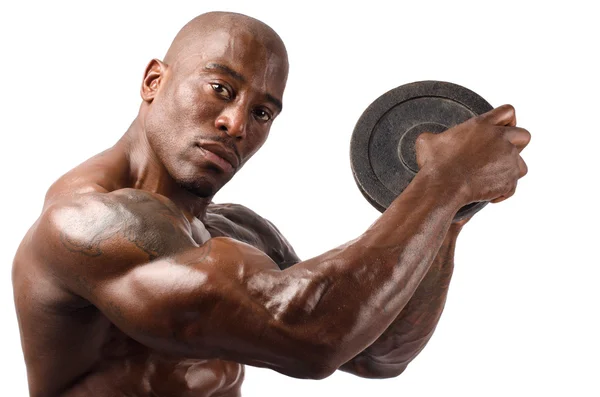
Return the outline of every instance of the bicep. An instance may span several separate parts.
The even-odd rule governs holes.
[[[134,267],[124,274],[99,284],[90,300],[117,326],[133,338],[150,347],[170,353],[207,358],[216,356],[230,344],[231,339],[239,338],[239,325],[244,324],[244,338],[252,343],[255,336],[261,334],[265,325],[271,320],[269,312],[265,309],[262,292],[253,294],[252,286],[247,282],[261,272],[262,277],[277,278],[278,268],[266,255],[250,246],[227,238],[213,238],[200,247],[193,248],[169,257],[159,258],[143,265]]]
[[[290,376],[306,378],[323,377],[335,370],[329,368],[330,346],[316,338],[322,322],[308,321],[312,309],[325,293],[327,281],[300,266],[283,271],[263,252],[247,244],[219,236],[201,246],[136,267],[122,276],[101,284],[94,296],[94,302],[117,326],[134,339],[151,348],[168,354],[194,358],[210,359],[215,358],[256,366],[270,368]]]
[[[34,234],[35,244],[46,263],[70,290],[109,312],[111,307],[131,310],[141,302],[151,302],[170,297],[186,296],[189,287],[195,291],[211,289],[200,287],[213,285],[200,280],[232,277],[240,273],[232,259],[240,257],[239,252],[242,246],[229,239],[211,240],[200,246],[191,238],[191,230],[181,214],[149,193],[129,189],[115,194],[98,194],[82,196],[47,208],[40,219]],[[248,257],[255,259],[248,261],[238,258],[239,265],[251,266],[275,266],[264,254],[253,252]],[[118,317],[120,311],[116,310],[108,315]]]
[[[48,265],[68,290],[93,304],[112,322],[125,333],[149,347],[173,353],[209,357],[227,346],[228,340],[236,337],[241,322],[245,323],[246,339],[253,342],[270,320],[264,298],[271,288],[281,281],[280,271],[272,260],[260,250],[225,237],[211,239],[200,246],[193,241],[185,224],[179,222],[177,213],[143,192],[124,192],[124,195],[98,195],[82,197],[49,208],[40,219],[35,238]],[[273,282],[258,286],[253,281],[259,272],[262,279],[271,277]],[[228,335],[227,340],[216,341]]]

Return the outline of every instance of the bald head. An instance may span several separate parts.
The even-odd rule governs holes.
[[[276,32],[270,27],[261,21],[242,14],[227,12],[210,12],[198,16],[187,23],[178,33],[173,41],[164,58],[164,62],[171,65],[185,60],[190,56],[200,54],[207,39],[212,36],[221,33],[229,34],[233,36],[246,36],[252,38],[254,43],[261,46],[280,57],[287,63],[287,52],[284,43]]]

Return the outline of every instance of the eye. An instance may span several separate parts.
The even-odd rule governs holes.
[[[271,114],[267,111],[264,109],[260,108],[253,111],[256,118],[262,121],[266,122],[271,120],[272,118]]]
[[[225,99],[231,99],[232,95],[230,91],[227,87],[222,84],[216,83],[212,83],[210,84],[212,88],[217,94]]]

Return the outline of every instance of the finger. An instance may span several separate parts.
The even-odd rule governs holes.
[[[531,134],[526,129],[517,127],[510,127],[505,129],[505,135],[511,144],[517,147],[520,152],[528,145],[531,139]]]
[[[507,104],[496,108],[480,116],[483,118],[483,119],[495,125],[502,126],[516,126],[516,117],[515,108],[511,105]]]
[[[525,162],[521,156],[519,156],[519,165],[518,163],[519,169],[519,178],[521,178],[525,176],[528,172],[528,168]]]

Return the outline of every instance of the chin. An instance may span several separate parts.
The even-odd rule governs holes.
[[[212,198],[231,178],[226,180],[222,180],[223,175],[201,175],[203,176],[192,178],[186,178],[178,179],[177,182],[182,188],[199,197],[204,198]]]
[[[182,180],[178,181],[179,186],[193,194],[199,197],[204,198],[210,198],[215,195],[221,186],[216,186],[213,181],[204,178],[197,180]]]
[[[198,197],[203,198],[212,198],[233,176],[226,173],[212,164],[195,164],[192,162],[181,162],[174,164],[165,164],[170,175],[180,187]]]

